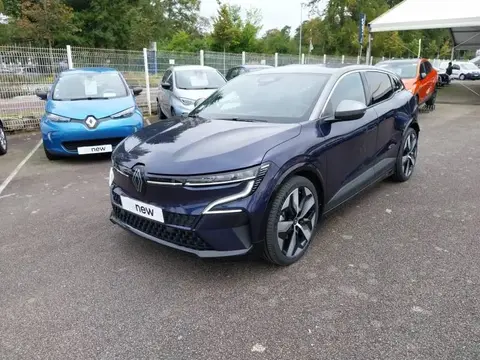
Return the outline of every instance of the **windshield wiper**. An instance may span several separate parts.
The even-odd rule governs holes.
[[[237,117],[233,117],[231,118],[219,118],[215,120],[219,120],[233,121],[250,122],[262,122],[266,123],[269,122],[265,120],[253,119],[241,118]]]
[[[71,99],[71,101],[75,101],[88,100],[107,100],[111,98],[107,97],[86,97],[84,98],[77,98]]]

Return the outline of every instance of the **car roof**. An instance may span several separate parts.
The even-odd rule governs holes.
[[[189,70],[217,70],[214,68],[209,66],[199,65],[180,65],[178,66],[172,66],[169,68],[176,71]]]
[[[417,63],[420,61],[428,60],[426,59],[390,59],[388,60],[384,60],[377,63],[378,64],[404,63]]]
[[[243,64],[245,65],[240,65],[237,67],[242,67],[247,69],[250,68],[270,68],[274,67],[269,65],[253,64]]]
[[[337,68],[326,67],[322,64],[294,64],[290,65],[270,68],[259,71],[262,73],[300,73],[321,74],[336,75],[340,76],[345,73],[352,71],[359,70],[370,70],[379,71],[378,67],[367,65],[349,65]],[[258,74],[259,72],[249,74],[249,72],[243,76],[256,76],[253,74]],[[381,71],[385,71],[383,68]]]
[[[86,67],[82,68],[78,68],[68,69],[61,72],[65,73],[69,73],[70,74],[75,73],[94,72],[100,73],[107,72],[118,72],[116,69],[108,67]]]

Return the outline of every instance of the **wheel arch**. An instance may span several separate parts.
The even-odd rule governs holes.
[[[261,231],[264,235],[268,220],[268,215],[273,204],[274,200],[282,185],[295,176],[300,176],[306,178],[312,182],[316,189],[319,203],[319,213],[318,220],[320,220],[324,207],[326,186],[324,178],[318,169],[313,165],[307,162],[302,162],[294,165],[281,172],[277,179],[276,184],[269,197],[265,211],[266,216],[264,216],[261,225]]]

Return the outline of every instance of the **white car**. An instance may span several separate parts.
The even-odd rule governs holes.
[[[453,68],[451,77],[452,79],[467,80],[480,80],[480,70],[477,66],[470,62],[466,61],[456,61],[452,62]],[[440,66],[441,69],[446,69],[448,66],[448,61],[443,61]]]
[[[197,101],[208,97],[227,82],[224,76],[216,69],[208,66],[194,65],[186,65],[182,66],[172,66],[167,69],[158,87],[157,104],[157,109],[160,120],[176,116],[184,116],[193,110]]]

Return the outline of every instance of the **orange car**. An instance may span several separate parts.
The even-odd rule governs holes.
[[[426,59],[391,60],[383,61],[376,64],[376,66],[384,68],[394,72],[400,76],[406,88],[417,97],[418,103],[419,105],[426,104],[428,107],[433,108],[435,104],[437,92],[436,91],[436,86],[438,79],[437,71],[433,67],[431,63]]]

